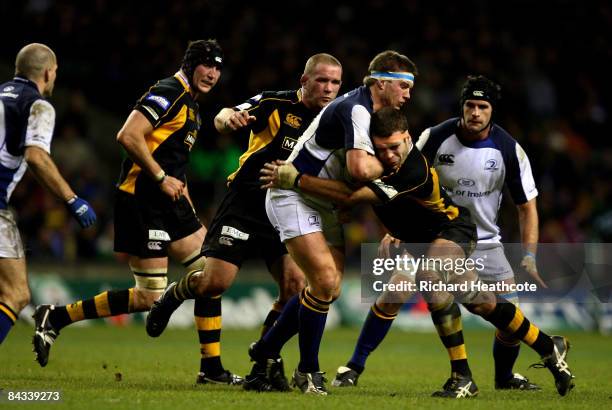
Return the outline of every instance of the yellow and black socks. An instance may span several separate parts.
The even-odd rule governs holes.
[[[523,341],[531,347],[541,356],[545,356],[549,355],[553,352],[554,346],[552,339],[529,321],[518,307],[503,298],[498,296],[496,306],[492,313],[487,316],[482,317],[491,323],[498,329],[504,332],[510,338]]]
[[[385,337],[389,330],[397,314],[390,315],[382,311],[375,303],[372,306],[365,321],[363,326],[352,356],[347,365],[350,368],[361,374],[365,367],[365,363],[370,353],[376,349]]]
[[[448,353],[451,366],[451,372],[460,374],[464,376],[471,376],[471,371],[469,367],[462,329],[461,313],[458,304],[452,303],[445,307],[429,305],[431,313],[432,320],[439,336]]]
[[[10,308],[9,306],[2,302],[0,302],[0,345],[7,336],[17,319],[17,313]]]
[[[222,365],[220,356],[221,352],[220,341],[222,324],[221,309],[221,295],[214,297],[195,298],[194,316],[200,344],[201,359],[200,364],[200,371],[209,376],[215,376],[221,374],[224,370]]]
[[[87,319],[93,319],[120,315],[134,312],[133,303],[133,294],[134,288],[115,291],[106,291],[95,296],[94,298],[76,302],[65,306],[56,306],[55,309],[50,311],[49,319],[52,325],[58,330],[72,323]]]

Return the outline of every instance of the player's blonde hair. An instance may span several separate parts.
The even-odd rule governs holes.
[[[325,53],[320,53],[312,56],[308,59],[305,65],[303,74],[308,75],[313,73],[317,64],[326,64],[336,66],[343,68],[339,60],[333,56],[329,54]]]

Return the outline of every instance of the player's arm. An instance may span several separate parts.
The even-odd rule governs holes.
[[[523,204],[517,205],[518,214],[521,237],[521,241],[526,252],[531,252],[534,256],[537,252],[537,245],[539,237],[539,221],[536,203],[536,198],[532,198],[532,199]]]
[[[346,164],[349,175],[355,180],[361,182],[367,182],[380,177],[383,172],[383,167],[379,160],[373,155],[362,149],[351,149],[346,152]]]
[[[543,288],[547,288],[547,286],[539,274],[536,262],[537,245],[539,237],[539,222],[536,201],[535,197],[530,200],[517,206],[521,239],[522,244],[525,254],[520,264],[530,276]]]
[[[218,132],[222,134],[226,134],[248,126],[256,120],[255,116],[249,114],[249,112],[245,110],[236,110],[232,108],[224,108],[214,117],[214,125]]]
[[[266,163],[260,172],[261,174],[262,189],[273,188],[289,189],[298,188],[304,192],[332,202],[344,207],[350,207],[360,203],[377,203],[381,202],[371,189],[365,186],[355,190],[351,188],[344,182],[337,180],[325,179],[299,173],[293,164],[282,161],[277,161],[274,163]]]
[[[55,163],[50,156],[50,148],[55,120],[55,109],[46,101],[41,99],[32,103],[26,131],[25,142],[24,158],[31,172],[40,183],[59,199],[66,203],[71,212],[82,227],[87,227],[96,222],[96,215],[88,202],[78,197],[60,173]]]
[[[117,135],[117,142],[122,145],[132,160],[138,165],[153,179],[159,184],[161,190],[175,200],[179,198],[183,193],[184,183],[178,179],[165,174],[165,172],[153,157],[149,150],[145,139],[145,135],[150,134],[154,128],[150,121],[138,110],[133,110],[120,130]]]
[[[353,190],[344,182],[337,180],[319,178],[304,174],[299,179],[296,185],[301,191],[333,202],[344,207],[351,207],[361,203],[369,203],[373,204],[380,203],[380,201],[373,191],[369,187],[365,186]]]
[[[29,168],[39,183],[46,188],[59,199],[66,202],[76,196],[74,192],[60,173],[56,165],[48,153],[43,149],[37,146],[27,146],[24,155]]]

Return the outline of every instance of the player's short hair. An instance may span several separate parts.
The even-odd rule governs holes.
[[[462,108],[466,100],[483,100],[489,102],[494,110],[501,98],[501,87],[493,81],[482,75],[469,75],[462,88],[460,103]]]
[[[364,85],[370,86],[376,82],[376,78],[371,77],[372,72],[407,72],[412,73],[415,78],[419,74],[415,63],[406,56],[396,51],[390,50],[386,50],[376,55],[371,61],[368,68],[368,73],[363,80]]]
[[[191,82],[196,67],[201,64],[222,69],[224,57],[222,49],[215,39],[208,39],[206,40],[199,40],[190,42],[186,51],[182,62],[181,69],[187,76],[190,82]]]
[[[408,131],[409,127],[407,117],[403,112],[392,107],[385,107],[371,114],[370,129],[370,136],[372,137],[385,138],[390,136],[395,132],[401,132]]]
[[[342,68],[340,61],[335,57],[329,54],[325,53],[320,53],[312,56],[308,59],[305,65],[303,74],[309,75],[313,73],[318,63],[319,64],[326,64]]]
[[[45,70],[53,67],[57,62],[56,56],[52,49],[45,45],[40,43],[32,43],[23,47],[17,54],[15,62],[15,76],[25,77],[31,79],[40,79],[44,74]]]

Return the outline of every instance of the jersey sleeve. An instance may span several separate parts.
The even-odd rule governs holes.
[[[515,204],[519,205],[525,203],[534,198],[538,195],[538,191],[536,187],[529,160],[523,148],[516,142],[513,155],[507,165],[506,179],[506,183]]]
[[[375,155],[372,142],[369,133],[371,115],[363,105],[353,105],[349,112],[345,112],[340,117],[344,129],[345,137],[345,147],[347,150],[354,149],[361,149],[373,155]]]
[[[244,110],[257,119],[251,124],[251,129],[256,133],[264,129],[268,126],[268,118],[270,114],[268,106],[271,104],[266,104],[266,99],[263,92],[250,98],[241,104],[240,104],[232,108],[236,111],[240,111]]]
[[[380,179],[376,179],[376,180],[368,182],[366,186],[371,189],[382,202],[386,203],[392,200],[398,193],[397,189],[393,186],[387,184]]]
[[[136,110],[142,113],[147,118],[154,128],[157,128],[167,118],[171,118],[168,115],[174,106],[176,101],[183,95],[185,91],[165,85],[160,85],[159,83],[154,86],[138,100],[134,108]]]
[[[24,146],[35,146],[41,148],[50,154],[50,149],[55,122],[55,111],[52,105],[48,101],[41,99],[37,99],[31,105],[27,125]]]
[[[437,151],[438,147],[432,142],[430,142],[431,128],[426,128],[420,135],[415,145],[422,154],[426,157],[429,162],[433,164],[435,159],[435,155]]]

